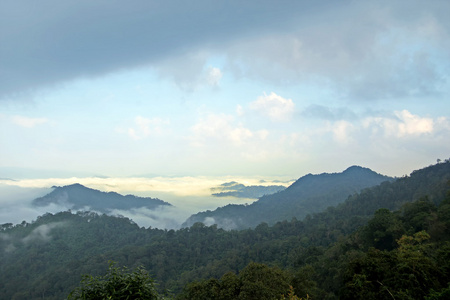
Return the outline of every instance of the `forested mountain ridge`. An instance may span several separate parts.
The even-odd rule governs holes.
[[[104,192],[86,187],[80,184],[73,184],[68,186],[58,187],[52,187],[55,189],[48,194],[42,197],[33,200],[33,205],[40,206],[45,206],[52,203],[57,204],[62,204],[68,206],[75,210],[83,209],[87,208],[91,210],[106,213],[116,209],[121,210],[128,210],[132,208],[136,208],[145,207],[150,209],[154,209],[160,205],[169,206],[172,205],[157,198],[139,197],[132,195],[128,195],[124,196],[114,192]]]
[[[393,178],[379,174],[369,169],[358,166],[352,166],[340,173],[324,173],[316,175],[309,174],[300,178],[287,188],[280,192],[264,196],[250,205],[235,205],[231,204],[217,209],[213,211],[207,211],[198,213],[187,219],[183,226],[190,226],[197,222],[212,223],[218,224],[219,227],[226,229],[240,229],[253,228],[262,222],[272,225],[279,221],[290,220],[293,218],[301,219],[309,214],[319,212],[330,206],[336,205],[342,202],[350,196],[361,191],[362,189],[380,184],[381,182],[394,180]]]
[[[180,299],[205,299],[205,294],[214,299],[241,299],[250,286],[262,286],[252,282],[256,271],[273,281],[293,286],[297,295],[314,299],[392,299],[386,289],[393,293],[396,299],[410,299],[413,294],[421,298],[432,293],[445,293],[450,267],[450,196],[449,192],[450,162],[445,162],[416,171],[409,176],[366,189],[337,206],[299,220],[283,221],[272,226],[262,223],[254,229],[225,231],[214,226],[209,227],[199,223],[180,230],[164,230],[140,228],[129,219],[79,212],[75,214],[68,212],[44,215],[31,224],[3,224],[0,234],[0,299],[62,299],[79,283],[81,273],[96,275],[104,273],[110,260],[131,268],[141,265],[145,267],[159,284],[160,293],[169,290]],[[250,262],[280,267],[282,271],[254,265]],[[272,280],[272,276],[281,276]]]

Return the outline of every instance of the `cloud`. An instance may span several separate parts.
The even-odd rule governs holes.
[[[347,121],[342,120],[334,123],[333,126],[332,130],[334,135],[335,140],[339,142],[340,143],[348,143],[352,141],[351,136],[351,131],[352,131],[354,127],[351,123]]]
[[[170,124],[170,120],[164,120],[160,118],[145,118],[141,116],[138,116],[134,118],[135,127],[128,128],[127,132],[130,137],[135,140],[140,140],[150,136],[158,136],[162,134],[165,126]]]
[[[264,35],[251,37],[242,42],[233,44],[228,48],[230,68],[239,76],[285,85],[302,84],[306,86],[315,86],[332,90],[336,97],[349,99],[354,101],[396,99],[429,95],[435,96],[444,92],[448,82],[448,71],[450,67],[450,21],[441,12],[450,9],[450,3],[436,2],[430,5],[420,1],[404,2],[379,2],[358,2],[346,3],[311,14],[303,16],[283,33],[277,32],[269,32]],[[407,14],[403,11],[406,4],[410,10]]]
[[[63,222],[53,222],[55,223],[44,224],[37,227],[28,235],[21,240],[26,244],[35,241],[40,241],[47,242],[51,239],[51,235],[50,234],[53,229],[59,227],[63,226],[66,224]]]
[[[207,226],[211,226],[215,224],[217,224],[218,227],[227,230],[232,230],[237,229],[238,226],[236,224],[232,219],[226,218],[219,218],[207,217],[201,222]]]
[[[396,116],[402,121],[398,124],[398,136],[413,135],[431,133],[433,132],[433,123],[434,123],[433,119],[411,114],[408,110],[403,110],[399,112],[395,112]]]
[[[111,178],[88,177],[80,178],[58,178],[13,180],[0,180],[0,220],[4,223],[20,224],[25,219],[28,223],[47,212],[54,213],[61,211],[66,211],[71,208],[67,202],[62,201],[58,204],[54,204],[44,207],[37,207],[32,205],[32,200],[45,195],[51,192],[50,186],[61,186],[79,183],[92,188],[107,192],[113,191],[123,194],[132,194],[137,196],[158,198],[175,205],[170,207],[158,207],[155,211],[144,208],[132,209],[127,211],[119,210],[111,211],[112,215],[122,215],[132,219],[140,226],[163,228],[177,228],[191,215],[200,211],[215,209],[230,203],[230,198],[225,202],[211,195],[211,188],[232,181],[238,181],[248,185],[261,185],[265,186],[278,185],[288,185],[293,182],[291,178],[279,177],[274,178],[261,176],[255,177],[224,176],[218,177],[206,177],[201,176],[197,177]],[[30,241],[37,238],[46,239],[51,237],[51,229],[57,227],[42,227],[26,239]],[[241,204],[250,200],[233,199],[232,203]],[[1,240],[9,237],[0,235]]]
[[[407,137],[433,133],[435,121],[431,118],[414,115],[405,109],[401,111],[395,111],[393,117],[369,117],[363,120],[363,126],[374,133],[380,130],[383,131],[386,136],[392,136],[400,138],[404,138]],[[446,119],[441,117],[438,119],[442,121]]]
[[[44,124],[48,122],[49,120],[46,118],[33,118],[22,116],[15,115],[17,116],[12,116],[11,119],[13,123],[22,127],[28,128],[32,128],[38,125]]]
[[[199,49],[180,55],[178,55],[153,63],[152,66],[157,73],[162,78],[167,78],[174,82],[177,87],[183,91],[189,92],[193,92],[205,87],[218,87],[223,74],[222,70],[219,67],[210,65],[208,60],[212,53]]]
[[[244,115],[244,110],[242,106],[238,104],[236,107],[236,111],[237,117],[238,115],[240,117]]]
[[[49,183],[45,184],[25,184],[18,181],[10,181],[0,180],[0,217],[1,223],[9,223],[18,224],[25,220],[25,221],[30,222],[40,215],[42,215],[48,212],[53,212],[64,211],[70,208],[65,203],[55,204],[44,207],[36,207],[32,205],[32,200],[36,198],[41,197],[51,192],[50,185]]]
[[[131,4],[125,4],[119,0],[94,2],[87,0],[81,0],[73,2],[47,0],[41,5],[10,0],[4,0],[0,12],[0,42],[2,46],[0,50],[2,69],[0,73],[0,95],[4,97],[81,77],[99,76],[115,71],[149,65],[196,49],[219,48],[224,43],[251,35],[258,31],[268,29],[273,30],[282,28],[286,20],[292,19],[304,4],[296,1],[281,4],[270,1],[226,2],[219,4],[204,0],[199,0],[188,3],[182,0],[158,2],[139,0]]]
[[[19,1],[4,0],[0,12],[0,42],[1,46],[0,99],[11,98],[15,95],[83,77],[93,77],[135,68],[154,68],[161,76],[171,78],[180,88],[194,90],[203,84],[217,86],[225,68],[238,77],[242,76],[291,85],[315,83],[333,89],[337,95],[356,100],[397,98],[441,93],[447,84],[450,54],[450,22],[444,12],[450,10],[450,3],[443,1],[426,2],[418,1],[337,2],[331,1],[285,1],[281,4],[273,1],[257,1],[214,3],[205,0],[156,3],[140,0],[124,5],[120,0],[95,2],[83,0],[73,2],[46,0],[44,5],[35,5],[30,13],[30,4]],[[225,58],[225,67],[209,66],[208,59],[218,55]]]
[[[111,211],[110,215],[119,215],[124,216],[131,219],[140,226],[164,229],[179,229],[184,221],[191,215],[191,211],[184,208],[178,207],[162,207],[160,206],[155,209],[142,208],[126,210],[115,210]]]
[[[291,99],[286,99],[272,92],[268,95],[264,93],[264,96],[260,96],[255,101],[250,103],[249,107],[254,110],[259,112],[264,115],[269,117],[273,121],[286,121],[290,119],[293,113],[295,106]]]
[[[241,124],[235,124],[234,116],[230,115],[209,113],[192,127],[191,128],[193,135],[191,138],[192,144],[196,146],[203,146],[210,139],[220,139],[226,142],[230,142],[234,145],[240,145],[255,135],[250,129],[246,128]]]
[[[211,67],[210,65],[207,70],[207,83],[211,86],[218,86],[221,78],[222,78],[223,75],[220,69],[215,67]]]
[[[267,186],[280,184],[278,180],[287,180],[283,177],[277,177],[255,176],[251,177],[237,176],[219,176],[215,177],[195,176],[165,177],[158,176],[154,177],[110,177],[106,178],[98,177],[47,178],[35,179],[9,180],[4,180],[0,179],[0,193],[2,197],[1,203],[7,206],[17,203],[26,201],[43,196],[51,191],[50,186],[64,186],[79,183],[85,186],[103,191],[114,191],[122,194],[131,193],[135,195],[149,197],[159,197],[158,194],[162,194],[171,195],[177,197],[203,197],[210,196],[211,192],[210,188],[221,185],[225,182],[236,181],[248,185],[263,185]],[[264,185],[260,182],[264,179]]]

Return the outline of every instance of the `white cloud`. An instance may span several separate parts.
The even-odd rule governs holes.
[[[220,69],[215,67],[213,67],[209,66],[206,72],[206,79],[207,83],[211,86],[218,86],[221,78],[222,78],[223,75]]]
[[[238,104],[236,107],[236,112],[237,116],[242,116],[244,115],[244,111],[242,106]]]
[[[269,131],[265,129],[264,129],[257,131],[257,134],[261,140],[265,140],[269,135]]]
[[[155,136],[163,134],[164,127],[170,124],[170,120],[164,120],[160,118],[146,118],[141,116],[137,116],[134,120],[135,126],[128,128],[127,132],[129,136],[135,140],[140,140],[152,135]]]
[[[17,116],[13,116],[11,119],[13,123],[22,127],[28,128],[32,128],[38,125],[44,124],[48,122],[49,120],[46,118],[32,118],[23,116],[15,115]]]
[[[51,192],[50,186],[63,186],[78,183],[94,189],[105,191],[112,191],[124,194],[129,193],[136,195],[152,197],[151,193],[154,192],[172,194],[180,197],[193,196],[198,196],[203,197],[211,194],[211,187],[218,186],[223,183],[233,181],[240,182],[246,185],[276,185],[279,179],[283,181],[290,178],[281,177],[255,176],[251,177],[235,176],[184,176],[180,177],[129,177],[125,178],[121,177],[109,177],[105,178],[95,177],[50,178],[35,179],[9,180],[4,180],[0,179],[0,192],[3,196],[1,203],[4,206],[9,206],[18,202],[23,202],[34,198],[41,197]],[[18,199],[16,194],[21,194],[16,190],[20,189],[24,189],[22,197]],[[6,188],[13,189],[14,195],[8,193]],[[4,200],[11,197],[11,201]],[[263,183],[259,182],[264,179]]]
[[[27,236],[22,239],[23,243],[28,243],[34,241],[42,241],[46,242],[50,240],[52,238],[51,237],[50,233],[52,229],[59,227],[64,226],[65,222],[53,222],[55,223],[45,224],[41,225],[36,228]]]
[[[250,108],[254,110],[258,111],[264,115],[269,117],[273,121],[286,121],[290,119],[295,107],[294,102],[290,99],[286,99],[272,92],[270,95],[264,94],[264,96],[258,97],[256,101],[250,103]]]
[[[0,179],[0,220],[4,223],[10,222],[17,225],[24,219],[28,222],[47,212],[54,213],[72,208],[62,203],[41,207],[32,206],[32,199],[43,196],[51,192],[50,186],[61,186],[79,183],[91,188],[107,192],[113,191],[124,195],[129,194],[145,197],[159,198],[174,205],[170,207],[160,207],[155,210],[151,210],[144,208],[134,209],[126,211],[120,210],[114,210],[111,214],[120,214],[132,219],[141,226],[149,226],[161,228],[176,228],[192,214],[209,209],[213,209],[228,204],[229,199],[225,202],[211,195],[211,188],[218,186],[226,182],[234,181],[249,185],[283,185],[287,187],[292,183],[292,178],[283,176],[276,177],[256,176],[251,177],[233,176],[208,177],[202,176],[194,177],[184,176],[185,177],[121,178],[103,178],[95,177],[30,179],[13,181]],[[27,237],[26,241],[39,239],[44,240],[51,238],[51,230],[57,226],[39,227]],[[247,199],[236,199],[231,203],[242,204],[249,201]],[[0,240],[8,237],[0,235]]]
[[[403,136],[408,135],[412,135],[428,133],[432,133],[434,124],[433,119],[429,118],[423,118],[419,116],[411,114],[408,110],[403,110],[395,113],[396,115],[401,121],[398,126],[398,135]]]
[[[351,137],[351,133],[354,127],[351,123],[347,121],[342,120],[334,123],[332,129],[334,135],[334,139],[340,143],[348,143],[352,140]]]
[[[192,138],[194,145],[203,146],[208,139],[221,139],[225,141],[231,142],[235,145],[240,145],[254,135],[252,131],[240,124],[234,124],[234,117],[230,115],[209,113],[206,117],[201,119],[198,123],[194,125],[191,129],[194,134]]]
[[[384,116],[378,117],[369,117],[364,119],[362,123],[364,127],[369,129],[373,133],[377,133],[381,131],[387,136],[395,136],[401,138],[412,136],[416,136],[424,134],[429,134],[433,133],[435,121],[431,118],[418,116],[411,113],[407,110],[403,110],[401,111],[395,111],[394,116],[388,117]],[[440,122],[442,123],[443,118],[439,118]]]

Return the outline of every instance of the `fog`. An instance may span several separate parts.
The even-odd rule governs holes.
[[[38,217],[46,213],[55,213],[72,209],[72,204],[63,202],[42,207],[33,206],[32,201],[53,191],[52,186],[61,186],[79,183],[87,187],[107,192],[112,191],[125,195],[129,194],[144,197],[158,198],[173,205],[171,206],[161,206],[154,210],[146,208],[136,208],[128,210],[112,210],[108,215],[120,215],[131,219],[140,226],[145,228],[178,229],[188,217],[200,211],[211,210],[230,204],[249,204],[257,199],[226,197],[215,197],[210,194],[214,188],[232,180],[247,185],[280,185],[279,178],[275,181],[261,178],[232,178],[228,177],[216,178],[192,177],[160,178],[93,178],[88,177],[84,178],[65,178],[13,180],[0,180],[0,224],[10,223],[18,224],[24,221],[30,223]],[[212,225],[210,220],[205,220],[205,224]],[[291,181],[285,180],[284,185],[289,185]],[[84,210],[90,210],[88,206]]]
[[[58,205],[52,205],[48,207],[36,207],[32,205],[32,200],[45,195],[52,190],[49,188],[24,188],[0,183],[0,224],[9,223],[17,224],[23,221],[29,222],[33,220],[38,216],[48,212],[55,212],[63,210],[66,210],[66,207],[56,206]]]

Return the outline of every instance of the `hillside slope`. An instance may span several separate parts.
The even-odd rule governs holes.
[[[342,202],[352,195],[360,191],[365,188],[377,185],[385,181],[392,181],[393,179],[387,176],[381,175],[367,168],[357,166],[353,166],[340,173],[325,173],[317,175],[308,174],[299,179],[286,189],[275,194],[264,196],[250,205],[228,205],[212,211],[201,212],[192,216],[186,220],[183,226],[190,226],[197,222],[201,222],[208,225],[215,224],[222,228],[229,229],[238,229],[253,228],[264,221],[269,224],[273,224],[278,221],[289,220],[296,218],[300,219],[311,213],[319,212],[330,206],[336,205]]]
[[[128,195],[124,196],[114,192],[104,192],[86,187],[80,184],[74,184],[56,188],[50,193],[42,197],[33,200],[33,205],[38,206],[46,206],[53,203],[56,204],[62,204],[76,210],[80,209],[97,211],[104,213],[108,213],[115,209],[122,210],[128,210],[132,208],[137,208],[144,207],[149,209],[153,209],[161,205],[170,206],[172,205],[159,199],[139,197],[132,195]]]
[[[157,281],[161,291],[168,289],[178,294],[186,283],[203,278],[219,278],[228,271],[237,273],[251,262],[258,262],[290,269],[298,269],[301,274],[306,275],[300,267],[312,264],[317,275],[311,275],[323,290],[335,293],[340,289],[342,274],[336,256],[339,251],[355,251],[363,247],[380,244],[380,236],[384,245],[394,241],[404,233],[411,234],[423,228],[438,239],[450,229],[450,196],[447,196],[447,205],[438,209],[421,209],[444,203],[449,191],[450,161],[415,171],[409,176],[400,178],[393,182],[386,182],[355,194],[339,205],[309,216],[304,219],[279,222],[272,226],[261,224],[254,229],[227,231],[198,223],[189,228],[178,230],[162,230],[141,228],[129,219],[86,212],[47,214],[30,223],[0,225],[0,299],[63,299],[73,287],[78,284],[81,274],[100,275],[107,269],[109,259],[129,268],[143,265]],[[331,247],[329,253],[324,250],[354,233],[367,224],[379,208],[401,211],[394,213],[385,210],[369,223],[370,230],[363,235],[359,234],[335,247]],[[401,217],[405,225],[399,227],[390,217]],[[340,257],[344,262],[354,256],[345,254]],[[423,201],[418,205],[402,206],[418,200]],[[384,227],[390,230],[383,236]],[[361,246],[361,238],[368,240]]]

